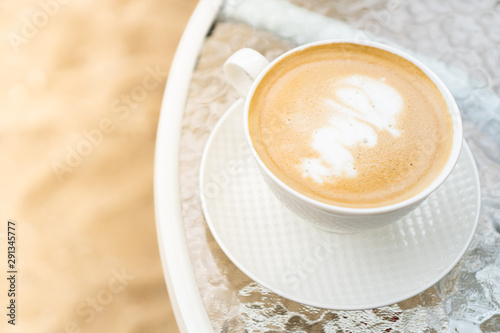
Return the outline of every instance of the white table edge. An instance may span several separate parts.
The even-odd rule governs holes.
[[[207,33],[212,25],[221,5],[224,0],[200,0],[191,17],[181,38],[172,63],[163,99],[159,121],[156,141],[154,169],[154,192],[156,225],[159,248],[165,280],[177,323],[181,332],[189,332],[200,333],[213,331],[197,285],[188,251],[181,211],[181,203],[179,183],[179,151],[182,120],[192,75],[202,46]]]

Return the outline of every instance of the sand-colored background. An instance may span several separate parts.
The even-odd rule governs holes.
[[[176,332],[177,328],[165,286],[156,237],[153,196],[153,166],[156,130],[167,73],[181,34],[196,4],[196,0],[86,0],[41,0],[37,1],[5,1],[0,4],[1,60],[0,93],[0,171],[0,282],[0,308],[7,304],[6,261],[7,219],[16,220],[17,246],[17,311],[16,326],[7,325],[6,310],[0,311],[0,332]]]

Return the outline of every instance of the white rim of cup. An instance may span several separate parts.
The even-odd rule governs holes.
[[[272,180],[283,189],[312,206],[322,210],[344,214],[357,215],[374,215],[381,214],[397,210],[414,204],[426,198],[438,188],[447,178],[450,175],[456,164],[460,155],[463,139],[463,132],[462,121],[459,109],[453,96],[445,84],[431,69],[414,57],[404,52],[390,46],[376,42],[344,39],[335,39],[331,40],[326,40],[305,44],[290,50],[281,55],[266,66],[254,81],[245,99],[244,110],[245,118],[244,116],[245,136],[254,156],[261,167]],[[453,131],[453,142],[452,149],[446,164],[440,173],[429,186],[414,196],[405,200],[385,206],[365,208],[357,208],[337,206],[315,200],[299,192],[286,184],[269,170],[256,151],[254,147],[250,136],[248,120],[250,102],[255,90],[266,73],[278,62],[289,55],[307,48],[320,45],[331,44],[338,44],[344,43],[367,46],[385,50],[411,62],[424,72],[436,85],[444,99],[447,105],[452,119]]]

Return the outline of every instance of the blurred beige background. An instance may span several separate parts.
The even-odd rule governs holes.
[[[6,310],[0,311],[0,332],[178,332],[165,286],[156,237],[153,197],[153,166],[156,130],[167,73],[181,34],[196,4],[196,0],[39,0],[35,1],[4,1],[0,3],[0,27],[2,35],[0,77],[0,150],[0,213],[0,309],[8,303],[6,275],[7,250],[6,237],[8,218],[17,221],[17,315],[15,327],[7,324]]]

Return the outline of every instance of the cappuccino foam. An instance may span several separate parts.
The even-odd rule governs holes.
[[[435,84],[414,64],[392,53],[371,47],[345,43],[314,46],[284,57],[268,71],[258,86],[251,100],[249,115],[249,129],[253,144],[259,156],[269,169],[286,184],[303,194],[319,201],[344,207],[378,207],[402,201],[420,192],[437,177],[445,165],[451,150],[453,132],[451,119],[446,103]]]

